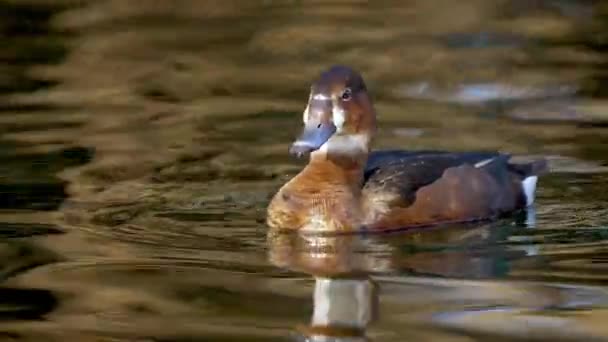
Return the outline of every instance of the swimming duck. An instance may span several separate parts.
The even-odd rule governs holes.
[[[527,163],[511,163],[510,155],[497,152],[471,152],[383,150],[371,152],[370,148],[376,131],[376,113],[362,75],[347,66],[334,66],[321,73],[311,87],[308,103],[303,113],[303,132],[289,148],[289,153],[301,157],[308,157],[309,161],[302,171],[281,187],[268,205],[267,222],[270,228],[319,232],[333,232],[382,231],[441,224],[493,219],[533,205],[538,175],[547,169],[545,160],[538,160]]]

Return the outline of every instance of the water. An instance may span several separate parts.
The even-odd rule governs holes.
[[[5,340],[60,341],[280,341],[331,338],[336,341],[396,341],[419,340],[456,341],[487,340],[608,340],[607,243],[608,165],[605,38],[607,7],[599,1],[371,1],[152,1],[143,6],[121,1],[5,1],[0,2],[0,30],[3,41],[0,92],[0,278],[0,334]],[[346,63],[362,71],[376,101],[380,126],[377,148],[497,149],[528,157],[548,157],[552,172],[540,181],[535,212],[487,224],[447,227],[379,236],[307,237],[268,234],[263,222],[268,199],[303,164],[288,157],[287,146],[297,132],[309,84],[318,71],[334,63]]]

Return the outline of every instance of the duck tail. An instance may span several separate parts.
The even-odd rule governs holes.
[[[549,168],[547,160],[543,158],[544,159],[538,159],[525,163],[509,163],[509,169],[513,172],[519,175],[524,179],[531,176],[538,176],[547,173],[549,170]]]
[[[526,201],[526,206],[530,206],[534,203],[538,176],[548,172],[549,170],[548,164],[546,159],[539,159],[526,163],[515,163],[509,164],[510,170],[518,175],[521,181],[522,190]]]

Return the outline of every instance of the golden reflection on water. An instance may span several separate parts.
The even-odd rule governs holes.
[[[605,8],[581,2],[541,1],[247,1],[155,1],[142,4],[120,0],[64,1],[69,6],[51,19],[69,53],[60,64],[28,66],[28,76],[59,83],[54,87],[3,97],[2,144],[9,144],[11,156],[54,153],[57,149],[85,149],[92,160],[80,166],[61,168],[57,175],[67,183],[68,197],[57,211],[1,211],[2,220],[22,228],[44,223],[63,233],[29,238],[23,246],[6,237],[6,286],[48,289],[61,305],[44,314],[45,320],[0,321],[0,332],[28,340],[229,340],[281,340],[290,335],[354,334],[378,341],[424,340],[469,341],[472,335],[512,338],[605,339],[606,273],[605,253],[607,137],[601,122],[606,119],[605,100],[588,97],[602,90],[597,77],[606,57],[592,45],[598,40]],[[287,157],[287,147],[299,125],[309,83],[321,69],[335,63],[346,63],[362,71],[378,106],[380,131],[377,147],[469,149],[491,149],[549,157],[553,173],[540,182],[535,224],[517,219],[490,225],[458,227],[387,236],[326,238],[267,236],[263,221],[267,199],[302,166]],[[57,6],[60,1],[28,0],[38,6]],[[7,178],[20,181],[21,172]]]
[[[304,237],[292,234],[269,234],[269,260],[278,267],[309,274],[315,279],[312,293],[313,311],[308,324],[299,324],[295,329],[309,341],[357,341],[443,338],[449,340],[459,340],[454,336],[442,336],[442,330],[492,338],[503,337],[573,340],[603,338],[602,327],[593,327],[597,318],[583,314],[561,314],[553,321],[551,311],[561,308],[581,313],[589,306],[600,305],[608,300],[608,293],[604,287],[571,287],[566,285],[516,281],[500,282],[465,280],[474,263],[469,258],[455,258],[451,252],[448,257],[436,259],[441,268],[427,262],[435,257],[432,253],[411,257],[399,257],[396,249],[361,237],[345,236]],[[396,268],[404,266],[429,275],[416,277],[406,276]],[[445,234],[436,235],[426,232],[423,236],[430,240],[447,242]],[[471,236],[468,231],[450,237],[459,242]],[[394,324],[400,325],[398,338],[387,333]],[[437,313],[437,307],[442,307],[442,313]],[[546,331],[550,324],[552,331]],[[604,315],[600,308],[599,315]]]

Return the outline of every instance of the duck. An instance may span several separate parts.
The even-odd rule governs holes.
[[[302,114],[303,126],[301,134],[289,146],[289,154],[299,158],[309,158],[302,170],[280,187],[267,206],[266,221],[269,228],[276,230],[327,233],[378,232],[496,219],[533,206],[539,176],[547,170],[547,162],[542,158],[525,162],[511,162],[511,154],[495,151],[408,150],[391,149],[371,151],[377,131],[376,111],[364,80],[360,73],[348,66],[334,65],[321,72],[311,86],[307,104]]]

